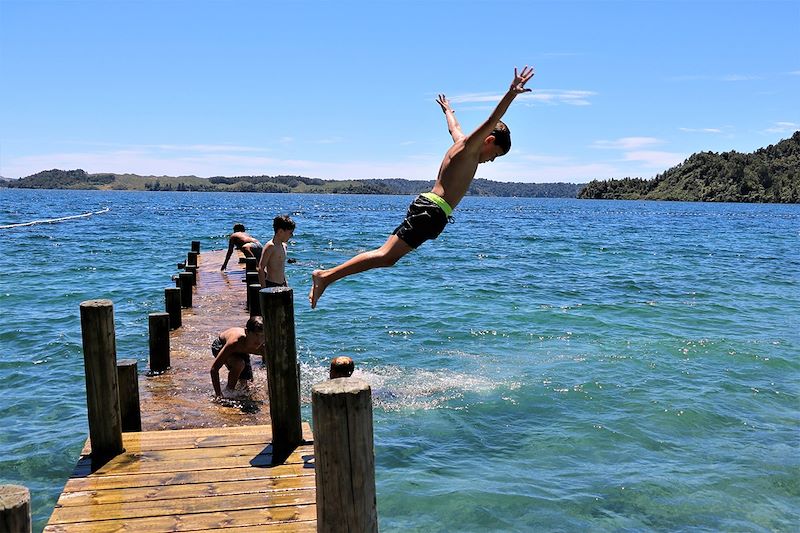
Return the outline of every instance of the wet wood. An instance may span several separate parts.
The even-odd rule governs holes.
[[[194,291],[192,308],[182,309],[182,328],[170,332],[170,371],[157,376],[140,376],[140,391],[143,430],[164,429],[176,429],[263,424],[270,424],[267,396],[266,368],[259,363],[263,359],[257,354],[251,356],[254,378],[241,400],[215,403],[209,372],[213,360],[210,345],[220,332],[233,326],[244,327],[249,315],[245,308],[246,295],[244,266],[232,261],[227,271],[219,271],[225,256],[225,250],[203,252],[199,257],[199,282]],[[227,377],[224,367],[220,374],[224,381]]]
[[[169,325],[170,329],[177,329],[181,327],[182,323],[181,302],[180,289],[176,287],[167,287],[165,290],[165,310],[169,315]]]
[[[180,272],[178,279],[181,292],[181,305],[185,308],[191,308],[193,303],[193,274],[190,272]]]
[[[170,322],[168,313],[150,313],[148,317],[149,333],[149,358],[150,370],[153,372],[162,372],[166,370],[170,367]]]

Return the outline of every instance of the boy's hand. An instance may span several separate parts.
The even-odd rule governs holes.
[[[444,94],[439,94],[437,100],[436,100],[442,109],[442,110],[445,114],[449,109],[449,111],[454,112],[450,106],[450,105],[446,98]]]
[[[531,92],[531,89],[524,87],[525,83],[531,79],[534,75],[534,70],[526,65],[519,74],[516,67],[515,68],[514,79],[510,87],[509,91],[518,94],[526,92]]]

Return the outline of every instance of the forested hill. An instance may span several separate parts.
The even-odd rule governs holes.
[[[579,195],[581,199],[630,199],[741,202],[800,203],[800,130],[790,138],[751,153],[726,152],[722,153],[702,152],[693,155],[683,162],[650,180],[631,178],[590,181]]]
[[[55,169],[41,172],[24,178],[0,183],[0,187],[47,189],[83,189],[173,191],[242,192],[358,194],[396,194],[411,195],[430,190],[434,181],[396,179],[326,180],[296,176],[247,176],[202,178],[194,176],[171,177],[165,176],[143,176],[128,174],[113,174],[109,173],[89,174],[80,169],[67,171]],[[497,182],[484,179],[475,179],[470,188],[468,195],[485,196],[531,197],[564,197],[575,198],[584,185],[569,183],[517,183]]]

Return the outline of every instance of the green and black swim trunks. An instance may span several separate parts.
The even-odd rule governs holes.
[[[437,238],[451,219],[452,209],[445,200],[433,193],[422,193],[409,206],[405,219],[392,233],[415,249],[427,240]]]

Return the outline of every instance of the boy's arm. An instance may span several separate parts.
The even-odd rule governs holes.
[[[447,121],[448,129],[454,142],[458,142],[465,137],[455,116],[454,112],[444,94],[439,94],[437,100],[437,101],[445,115]]]
[[[234,243],[232,239],[229,239],[229,244],[225,259],[220,270],[223,271],[226,269],[228,262],[232,254],[234,247]]]
[[[270,257],[274,251],[274,243],[271,239],[266,245],[262,252],[257,269],[260,286],[264,288],[266,284],[266,271],[268,262]]]
[[[520,73],[515,66],[514,78],[507,92],[502,98],[488,119],[480,126],[468,137],[467,141],[478,142],[483,142],[487,136],[489,136],[499,120],[501,119],[516,96],[525,92],[529,92],[532,90],[523,86],[533,77],[534,71],[532,67],[525,66]]]
[[[241,338],[232,343],[227,341],[220,350],[211,367],[210,371],[212,383],[215,392],[215,396],[220,397],[222,396],[222,392],[220,384],[219,370],[225,363],[230,353],[235,353],[236,349],[239,345],[241,341]]]

